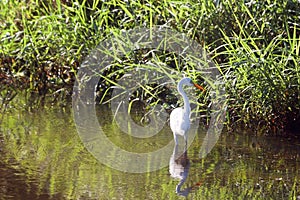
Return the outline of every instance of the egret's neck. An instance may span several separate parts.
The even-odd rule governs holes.
[[[184,108],[185,113],[189,115],[190,113],[190,107],[189,100],[186,94],[183,89],[183,84],[180,82],[179,82],[177,87],[178,91],[183,98],[184,104],[183,108]]]

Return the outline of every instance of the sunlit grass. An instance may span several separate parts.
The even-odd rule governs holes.
[[[236,124],[244,124],[262,132],[266,130],[285,130],[292,126],[299,118],[299,69],[300,29],[299,16],[300,4],[297,0],[285,1],[281,0],[257,2],[251,1],[207,1],[203,2],[187,1],[127,1],[116,0],[112,1],[91,1],[87,0],[65,1],[38,1],[32,0],[27,2],[19,1],[0,1],[0,78],[4,78],[1,88],[25,88],[39,96],[46,96],[61,100],[71,96],[73,84],[77,77],[77,72],[83,60],[101,41],[123,29],[128,30],[138,26],[149,28],[158,25],[162,25],[186,34],[192,39],[197,41],[206,51],[220,71],[226,84],[229,105],[227,118],[229,126]],[[116,86],[118,81],[125,73],[137,67],[136,63],[129,59],[125,70],[123,64],[113,63],[101,80],[97,99],[99,103],[109,102],[112,88]],[[148,64],[155,63],[160,65],[168,59],[172,63],[167,63],[174,71],[165,71],[165,75],[169,77],[175,83],[181,78],[183,74],[201,82],[203,77],[191,62],[187,61],[184,66],[179,66],[173,55],[166,55],[162,52],[152,57]],[[159,102],[159,92],[155,91],[155,87],[149,90],[150,85],[148,89],[136,94],[152,99],[147,107],[152,107]],[[203,110],[207,110],[210,100],[199,93]],[[165,106],[169,107],[178,101],[174,98]],[[136,57],[141,60],[146,51]],[[206,88],[213,87],[210,83],[206,82]],[[154,67],[150,70],[162,70]],[[253,123],[259,126],[251,127]]]

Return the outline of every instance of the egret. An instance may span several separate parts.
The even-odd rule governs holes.
[[[186,77],[182,79],[181,78],[177,86],[178,93],[183,97],[184,105],[185,106],[177,108],[172,111],[170,117],[170,127],[173,133],[174,139],[176,146],[178,142],[177,136],[179,135],[184,137],[185,144],[187,145],[187,133],[190,127],[190,114],[191,110],[189,100],[186,94],[183,89],[184,84],[185,85],[190,86],[194,86],[199,89],[203,91],[204,91],[204,88],[197,84],[193,82],[190,78]]]

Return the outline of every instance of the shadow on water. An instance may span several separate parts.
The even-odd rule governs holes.
[[[11,161],[8,163],[4,163],[0,160],[0,175],[1,173],[0,182],[0,199],[37,199],[41,200],[54,199],[61,199],[62,195],[58,193],[58,194],[49,195],[49,191],[43,191],[39,190],[39,180],[30,178],[27,181],[26,176],[27,172],[25,170],[21,169],[18,163],[13,163],[15,162]]]
[[[158,171],[149,173],[133,174],[118,171],[100,164],[85,148],[81,142],[76,131],[70,106],[62,107],[51,105],[46,105],[29,110],[25,107],[26,103],[20,98],[15,98],[16,101],[1,114],[2,123],[0,125],[0,199],[118,199],[179,199],[183,198],[194,199],[300,199],[300,182],[300,138],[276,137],[257,137],[250,132],[242,133],[223,133],[211,153],[205,159],[199,159],[199,150],[206,131],[197,130],[197,135],[189,149],[179,146],[174,148],[173,154],[170,155],[170,165]],[[173,135],[167,125],[159,135],[145,143],[133,142],[128,138],[126,144],[122,139],[122,133],[118,133],[117,129],[108,114],[103,112],[98,116],[107,135],[117,144],[121,144],[133,152],[135,146],[142,152],[148,149],[152,150],[173,140]]]

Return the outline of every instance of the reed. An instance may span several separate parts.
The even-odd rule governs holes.
[[[236,0],[199,2],[195,1],[156,1],[152,0],[128,1],[115,0],[111,1],[98,1],[83,0],[67,1],[61,0],[40,2],[36,0],[26,2],[20,1],[0,1],[0,68],[1,90],[8,90],[22,88],[39,96],[48,96],[61,100],[72,95],[72,87],[77,76],[77,72],[84,58],[102,41],[110,34],[116,33],[121,29],[129,30],[137,26],[151,27],[155,25],[163,25],[184,33],[201,44],[211,57],[226,82],[226,89],[228,96],[228,127],[242,124],[261,131],[260,132],[292,129],[300,117],[299,108],[299,66],[300,26],[299,21],[300,3],[296,0],[285,1],[281,0],[256,2]],[[109,102],[112,88],[125,73],[137,66],[133,61],[129,59],[126,70],[123,66],[114,63],[106,71],[98,88],[99,103]],[[167,55],[162,52],[151,58],[151,62],[164,62],[169,59],[171,68],[176,72],[163,71],[171,80],[177,80],[184,74],[202,82],[201,75],[191,63],[186,62],[184,67],[177,64],[173,55]],[[177,99],[172,97],[167,100],[162,100],[159,94],[172,94],[161,87],[150,85],[139,90],[132,99],[140,98],[148,102],[149,108],[163,101],[168,109],[177,103]],[[204,104],[198,104],[204,112],[210,101],[199,92],[199,96]],[[138,57],[141,58],[147,54],[142,52]],[[206,88],[214,87],[206,82]],[[150,70],[163,70],[154,67]]]

